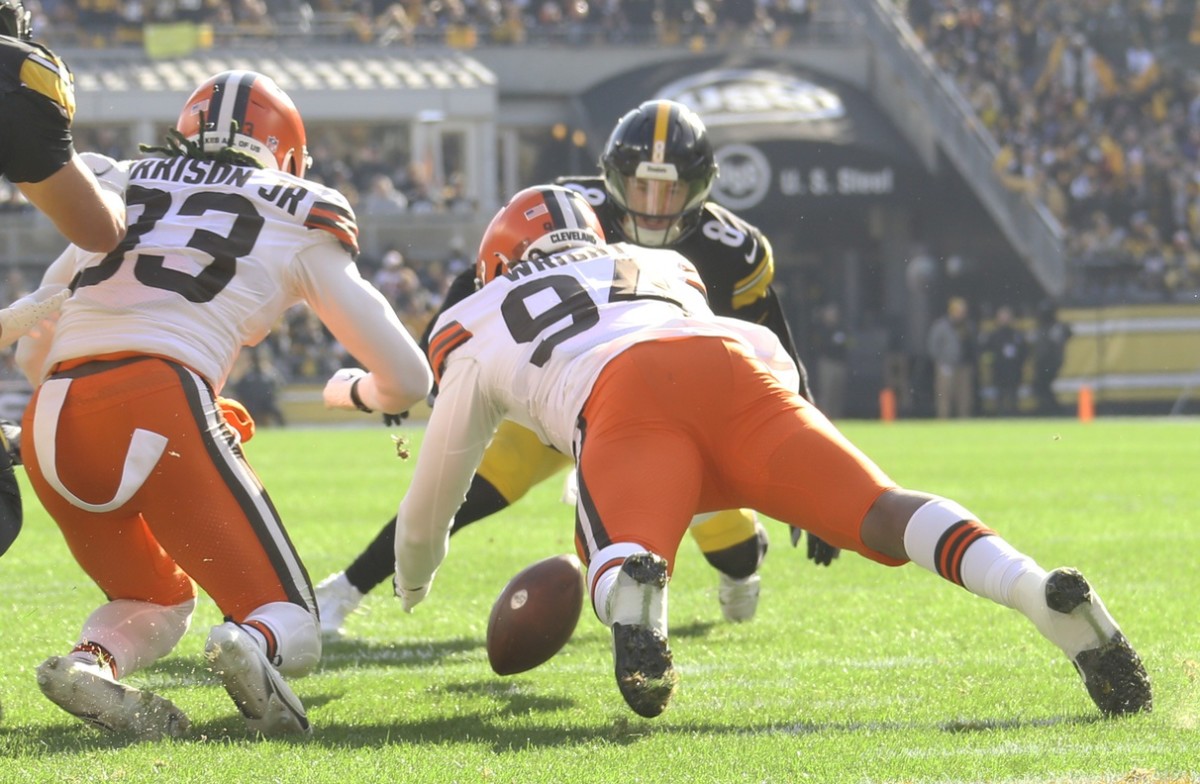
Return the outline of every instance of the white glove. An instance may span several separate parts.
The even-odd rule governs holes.
[[[360,368],[342,368],[335,372],[324,387],[323,394],[324,403],[327,408],[347,410],[357,410],[369,413],[373,412],[362,403],[357,393],[357,385],[368,373]]]
[[[99,153],[91,152],[80,152],[79,157],[92,172],[102,188],[123,196],[129,180],[128,161],[119,161]]]
[[[58,311],[71,294],[70,290],[60,285],[48,285],[40,288],[33,293],[19,299],[7,308],[0,309],[0,349],[10,346],[36,326],[44,319],[51,316]]]
[[[395,596],[401,599],[403,610],[407,613],[411,613],[414,607],[426,598],[431,587],[429,584],[416,588],[402,588],[397,576],[393,578]]]

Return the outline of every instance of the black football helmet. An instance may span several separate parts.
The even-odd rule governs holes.
[[[620,119],[609,137],[600,160],[604,181],[609,197],[621,213],[621,229],[629,241],[642,246],[660,247],[674,245],[697,227],[702,206],[710,193],[717,171],[713,150],[705,126],[696,113],[677,101],[653,100],[643,103]]]
[[[24,7],[20,0],[0,0],[0,35],[17,38],[23,40],[30,40],[32,36],[31,14],[29,10]]]

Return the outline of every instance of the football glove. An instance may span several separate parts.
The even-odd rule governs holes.
[[[430,589],[429,584],[415,588],[407,588],[401,587],[397,577],[393,576],[393,582],[395,595],[401,599],[404,612],[411,614],[414,607],[425,599]]]
[[[255,421],[246,408],[238,401],[228,398],[217,396],[216,402],[222,417],[238,436],[240,443],[244,444],[253,438],[256,431]]]
[[[400,426],[409,416],[409,411],[403,411],[395,414],[383,413],[382,418],[383,425],[389,427]]]
[[[335,372],[324,387],[323,394],[324,404],[329,408],[348,410],[356,410],[368,413],[374,412],[364,405],[357,391],[357,385],[367,375],[367,371],[357,368],[342,368]]]
[[[807,535],[807,558],[811,560],[817,565],[829,566],[840,554],[840,548],[830,545],[810,532]],[[790,534],[793,547],[797,547],[805,532],[801,529],[792,526]]]
[[[17,300],[7,308],[0,309],[0,349],[10,346],[45,319],[56,313],[71,294],[70,290],[60,285],[48,285],[40,288],[28,295]]]
[[[9,455],[12,465],[22,465],[21,450],[22,429],[19,423],[6,419],[0,419],[0,445]]]
[[[129,181],[128,162],[118,161],[105,155],[93,152],[80,152],[79,157],[92,172],[102,188],[123,196]]]

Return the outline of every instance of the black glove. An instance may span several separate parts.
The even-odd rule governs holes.
[[[840,554],[840,548],[832,546],[809,532],[807,536],[807,557],[817,565],[829,566]],[[790,534],[793,547],[797,547],[804,533],[801,529],[792,527]]]
[[[5,419],[0,419],[0,447],[9,453],[12,464],[18,465],[22,464],[21,453],[22,428],[18,423]]]
[[[409,415],[409,411],[405,411],[395,414],[383,413],[382,420],[384,426],[400,426],[402,423]]]

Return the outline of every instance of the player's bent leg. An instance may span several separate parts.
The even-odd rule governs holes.
[[[718,590],[719,605],[726,621],[741,622],[752,619],[756,612],[760,591],[760,579],[757,572],[770,544],[765,528],[759,523],[753,509],[724,510],[712,515],[698,516],[689,529],[706,559],[720,574]]]
[[[499,427],[476,472],[464,503],[457,513],[451,531],[451,535],[473,523],[498,512],[521,499],[530,489],[571,465],[571,459],[542,443],[532,431],[510,420],[505,420]]]
[[[667,560],[644,549],[625,555],[631,545],[619,544],[599,551],[594,563],[610,566],[589,580],[593,585],[593,603],[601,620],[611,627],[613,639],[614,672],[618,687],[627,704],[642,717],[652,718],[662,713],[673,696],[678,680],[668,642],[667,627]],[[614,560],[621,565],[613,568]]]
[[[1066,654],[1082,677],[1090,697],[1104,715],[1119,715],[1152,709],[1152,693],[1149,679],[1141,660],[1086,579],[1076,569],[1057,569],[1049,573],[978,521],[972,513],[950,500],[930,496],[910,517],[904,525],[903,544],[912,561],[979,595],[1021,612],[1032,621],[1039,631]],[[919,494],[904,493],[913,499]]]
[[[456,513],[450,532],[451,536],[469,525],[499,512],[508,507],[515,499],[506,498],[489,479],[478,473],[473,477],[462,505]],[[393,548],[389,554],[393,561],[395,557]],[[389,576],[394,570],[394,565]]]
[[[195,598],[172,605],[165,605],[135,600],[114,600],[94,610],[85,621],[80,634],[80,645],[93,644],[101,646],[111,659],[116,674],[125,677],[153,663],[172,651],[187,631],[196,605]]]
[[[205,648],[210,670],[219,677],[226,690],[244,717],[250,729],[267,737],[311,734],[311,729],[304,706],[283,678],[282,670],[292,674],[302,674],[312,670],[320,659],[320,638],[317,625],[308,612],[299,606],[274,603],[257,610],[242,623],[227,622],[211,629]]]
[[[705,558],[713,567],[723,574],[735,579],[743,579],[756,573],[764,560],[769,546],[769,539],[765,528],[759,523],[756,513],[751,509],[724,510],[711,515],[697,516],[689,530]]]

